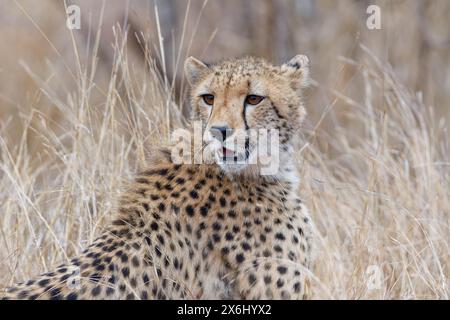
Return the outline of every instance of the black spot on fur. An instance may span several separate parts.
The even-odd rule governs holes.
[[[73,292],[71,293],[66,296],[66,300],[76,300],[78,299],[78,295],[75,293]]]
[[[194,216],[195,212],[194,213],[194,209],[191,205],[187,205],[185,209],[187,214],[191,217]]]

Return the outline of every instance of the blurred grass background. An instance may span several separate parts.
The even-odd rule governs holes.
[[[186,88],[181,85],[180,64],[188,54],[213,62],[229,56],[257,55],[279,64],[298,53],[308,54],[312,62],[313,78],[321,85],[315,90],[311,90],[308,100],[309,121],[316,124],[327,107],[336,97],[336,91],[360,103],[364,98],[361,77],[358,67],[343,63],[339,58],[344,57],[360,61],[362,53],[357,46],[362,43],[378,56],[391,64],[401,81],[415,92],[422,92],[425,105],[432,105],[436,117],[450,119],[450,26],[448,20],[450,16],[450,3],[445,0],[421,1],[412,0],[376,1],[354,0],[335,1],[331,0],[230,0],[226,1],[214,0],[129,1],[111,0],[105,3],[102,14],[102,1],[70,1],[81,8],[81,29],[73,32],[82,64],[89,64],[100,19],[102,15],[98,68],[95,78],[96,85],[104,89],[109,80],[113,57],[112,45],[114,38],[112,27],[116,24],[129,26],[128,58],[137,70],[147,67],[142,39],[147,41],[158,68],[166,70],[167,78],[176,80],[175,94],[184,102]],[[69,76],[60,79],[54,76],[77,68],[70,32],[65,26],[64,1],[14,1],[2,0],[0,15],[1,63],[0,74],[0,115],[2,119],[13,118],[11,137],[17,137],[21,129],[18,105],[28,108],[37,108],[51,117],[58,117],[57,110],[46,97],[38,97],[40,88],[22,65],[25,64],[46,81],[47,85],[64,96],[67,90],[74,87],[74,79]],[[338,98],[320,128],[326,131],[337,118],[342,118],[350,106],[345,100]],[[377,4],[381,7],[382,30],[368,30],[366,26],[368,4]],[[164,67],[158,36],[158,27],[155,12],[156,6],[164,48]],[[32,147],[40,147],[38,142],[30,141]],[[348,121],[352,126],[351,119],[338,119]]]
[[[79,251],[109,219],[122,184],[144,165],[151,146],[165,140],[174,127],[183,126],[188,113],[186,84],[181,71],[184,60],[189,54],[210,62],[233,56],[256,55],[280,64],[298,53],[310,56],[313,82],[306,98],[308,117],[304,127],[305,145],[299,160],[303,181],[301,191],[311,209],[320,235],[315,298],[448,298],[450,204],[448,134],[446,123],[450,120],[450,2],[446,0],[375,0],[219,0],[121,1],[0,0],[0,204],[2,211],[0,245],[0,287],[43,271],[56,262]],[[81,7],[81,29],[71,31],[65,27],[65,7],[75,3]],[[366,269],[372,265],[379,266],[385,274],[382,289],[368,291]],[[366,8],[371,4],[380,5],[382,30],[368,30]]]

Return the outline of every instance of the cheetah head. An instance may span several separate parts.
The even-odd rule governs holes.
[[[185,73],[191,88],[192,121],[202,124],[202,155],[205,161],[215,162],[226,172],[236,173],[249,172],[264,174],[261,169],[268,164],[271,168],[267,174],[277,174],[281,166],[292,155],[294,143],[306,113],[302,101],[302,89],[308,84],[309,61],[305,55],[298,55],[280,66],[273,65],[262,59],[250,57],[228,60],[210,66],[190,56],[185,63]]]

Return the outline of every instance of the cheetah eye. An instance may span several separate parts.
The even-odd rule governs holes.
[[[201,96],[203,100],[207,105],[212,106],[214,102],[214,95],[209,94],[205,94]]]
[[[265,99],[265,97],[256,95],[248,95],[245,100],[245,103],[249,105],[256,105],[258,104]]]

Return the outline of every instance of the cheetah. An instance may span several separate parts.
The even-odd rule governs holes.
[[[202,133],[200,147],[192,147],[194,161],[176,162],[170,148],[162,148],[153,158],[148,168],[139,173],[121,197],[116,216],[102,234],[80,254],[52,271],[4,290],[1,297],[5,299],[286,299],[304,299],[309,293],[309,281],[312,265],[313,227],[306,207],[297,194],[298,181],[294,158],[294,152],[298,142],[298,132],[306,113],[302,100],[302,90],[308,83],[309,60],[305,55],[298,55],[282,65],[273,65],[263,59],[251,57],[225,60],[216,64],[207,64],[190,56],[185,63],[186,78],[191,87],[191,103],[192,122],[201,121]],[[246,161],[253,158],[260,146],[250,142],[247,135],[251,129],[276,129],[279,136],[279,166],[275,173],[262,174],[262,163]],[[233,149],[226,143],[236,135],[244,136],[243,142]],[[203,160],[199,165],[195,160],[200,153]],[[236,158],[245,159],[238,164]]]

